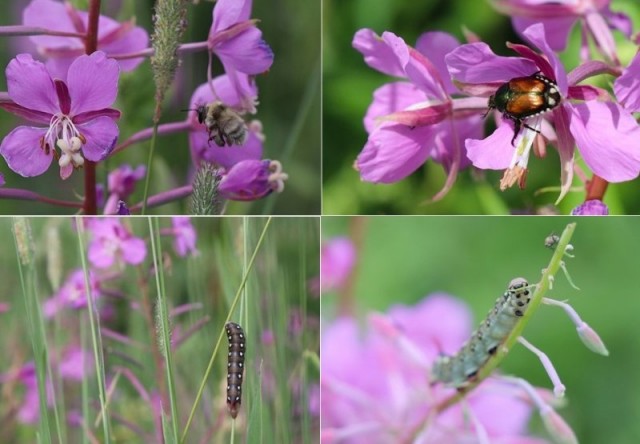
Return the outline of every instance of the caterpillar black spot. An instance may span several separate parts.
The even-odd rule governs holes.
[[[245,336],[242,327],[236,323],[230,322],[225,325],[226,331],[229,342],[228,363],[227,386],[227,403],[229,412],[232,418],[236,419],[241,401],[241,388],[243,380],[244,363],[245,355]]]
[[[525,312],[530,302],[530,287],[527,281],[521,277],[512,280],[504,294],[498,298],[494,306],[487,316],[470,338],[454,356],[441,356],[435,362],[432,369],[432,378],[434,382],[439,381],[451,387],[461,388],[469,384],[509,335]]]

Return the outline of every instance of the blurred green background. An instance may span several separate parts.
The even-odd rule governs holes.
[[[542,206],[554,203],[558,196],[558,190],[536,196],[536,191],[545,187],[558,187],[560,178],[559,162],[555,150],[549,150],[545,159],[531,158],[526,190],[522,191],[516,187],[503,193],[499,191],[498,184],[503,172],[487,170],[481,176],[468,169],[462,172],[453,188],[443,200],[433,204],[422,204],[441,189],[445,181],[445,175],[441,166],[431,162],[400,182],[391,185],[362,182],[352,165],[367,140],[363,119],[375,89],[393,79],[366,66],[361,55],[351,45],[356,30],[369,27],[379,34],[387,30],[403,38],[407,44],[413,45],[421,34],[428,31],[442,31],[450,33],[463,42],[463,26],[475,33],[498,54],[512,57],[514,53],[506,48],[505,41],[521,42],[512,29],[510,19],[492,9],[486,0],[472,2],[465,0],[442,1],[432,0],[417,2],[406,0],[355,0],[351,1],[325,0],[323,4],[323,214],[505,214],[510,211],[535,211]],[[640,214],[640,201],[636,198],[640,188],[635,181],[610,186],[604,199],[613,214]],[[640,23],[640,4],[634,0],[612,0],[611,10],[625,12],[631,16],[637,33]],[[568,71],[579,64],[577,52],[580,34],[575,26],[568,49],[560,55]],[[622,64],[627,65],[637,50],[637,46],[624,42],[620,34],[614,31]],[[567,214],[585,198],[581,191],[567,196],[558,208],[562,214]],[[600,76],[597,85],[608,88],[613,81],[611,77]],[[494,125],[487,120],[487,129]]]
[[[319,276],[319,218],[273,218],[258,252],[241,300],[230,319],[243,325],[247,338],[247,354],[241,411],[235,423],[236,442],[311,443],[318,440],[317,392],[319,369],[305,354],[317,355],[319,348],[319,299],[309,289],[309,282]],[[174,375],[181,433],[247,265],[268,218],[192,218],[197,234],[198,256],[182,258],[174,253],[171,236],[163,236],[161,241],[167,302],[170,310],[190,303],[195,309],[171,318],[172,338],[176,341],[191,329],[201,324],[173,353]],[[110,380],[122,366],[134,373],[148,392],[155,394],[159,388],[153,350],[155,327],[149,325],[144,313],[146,288],[153,307],[156,300],[156,283],[153,277],[148,218],[125,218],[134,236],[147,240],[148,256],[142,264],[104,273],[112,278],[102,283],[104,294],[100,304],[109,303],[111,315],[102,319],[102,326],[133,341],[129,346],[102,334],[106,375]],[[10,311],[0,314],[0,375],[34,359],[13,244],[10,218],[0,218],[0,235],[7,247],[0,252],[0,305],[10,303]],[[30,218],[35,246],[38,294],[43,301],[55,293],[55,276],[64,280],[69,271],[80,267],[78,240],[70,218]],[[192,424],[186,442],[229,442],[231,423],[225,402],[227,359],[227,339],[224,335]],[[159,442],[152,438],[142,439],[122,424],[122,418],[149,434],[155,429],[149,405],[132,386],[129,380],[121,375],[111,403],[113,435],[118,443]],[[20,424],[16,419],[16,406],[22,402],[24,391],[21,384],[0,384],[0,443],[34,443],[37,426]],[[74,311],[67,309],[45,323],[50,357],[66,345],[80,343],[82,324],[87,325],[87,310]],[[62,411],[67,414],[80,405],[80,383],[66,381]],[[94,373],[89,378],[92,426],[99,406]],[[68,443],[80,443],[80,429],[67,426]],[[47,240],[47,233],[58,235],[62,248],[54,248]],[[159,218],[159,225],[162,231],[171,228],[170,218]],[[89,334],[84,330],[86,350],[92,350]],[[102,438],[102,428],[92,428],[90,432]]]
[[[359,256],[351,288],[339,293],[323,294],[322,313],[324,326],[333,319],[342,306],[355,306],[355,315],[362,320],[369,311],[384,311],[396,304],[413,305],[432,292],[446,292],[467,302],[474,314],[474,328],[485,316],[512,278],[521,276],[534,283],[551,257],[552,251],[544,247],[544,238],[553,232],[560,234],[568,222],[578,222],[571,243],[574,247],[575,257],[565,259],[571,278],[582,291],[572,290],[562,272],[557,273],[553,289],[546,297],[569,301],[585,322],[595,329],[608,347],[611,356],[603,357],[591,352],[580,342],[573,325],[561,309],[542,305],[524,331],[524,337],[548,354],[567,389],[568,406],[558,411],[574,429],[582,444],[627,444],[640,441],[640,380],[640,327],[636,318],[640,309],[637,276],[640,259],[640,217],[596,218],[554,217],[381,217],[323,217],[322,243],[338,235],[362,240],[357,242]],[[501,366],[502,372],[523,377],[535,385],[550,388],[551,384],[537,357],[517,344]],[[540,436],[549,437],[541,426],[538,415],[534,415],[533,430]]]
[[[274,63],[268,73],[257,77],[260,104],[255,118],[262,121],[266,138],[263,157],[280,161],[289,177],[284,192],[253,203],[230,202],[226,214],[320,214],[321,199],[320,154],[320,1],[273,0],[268,2],[254,1],[252,17],[260,20],[258,25],[275,55]],[[114,106],[124,112],[118,123],[121,142],[138,131],[150,127],[154,104],[153,100],[155,88],[148,59],[134,71],[121,74],[118,100]],[[186,133],[180,133],[159,138],[154,162],[150,195],[190,182],[192,165]],[[195,88],[206,81],[207,55],[205,51],[184,55],[174,86],[165,103],[161,123],[184,121],[191,95]],[[83,173],[75,174],[67,181],[60,181],[58,169],[52,167],[43,176],[25,179],[11,172],[4,161],[0,158],[0,172],[5,175],[6,187],[29,189],[53,198],[72,200],[83,193]],[[151,33],[152,0],[102,1],[102,14],[126,21],[135,15],[137,23]],[[183,42],[205,41],[211,25],[213,2],[203,0],[196,5],[188,5],[188,26]],[[146,141],[130,147],[98,168],[98,181],[106,181],[105,167],[110,170],[123,163],[146,164],[150,143]],[[69,214],[71,210],[38,203],[3,200],[0,204],[0,214]],[[8,62],[19,52],[32,51],[28,37],[3,38],[0,47],[0,66],[3,73]],[[20,24],[22,10],[29,2],[25,0],[13,0],[0,17],[0,25]],[[188,214],[188,199],[149,210],[150,214]],[[21,120],[2,110],[0,114],[0,138],[11,131]],[[130,202],[137,202],[141,199],[144,186],[142,182]],[[88,0],[74,0],[74,4],[85,11]],[[222,66],[215,60],[213,75],[222,74]],[[0,78],[0,90],[7,91],[4,73]]]

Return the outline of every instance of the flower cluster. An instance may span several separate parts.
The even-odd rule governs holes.
[[[369,139],[354,164],[363,180],[376,183],[391,183],[404,179],[430,159],[443,165],[448,177],[442,191],[433,198],[440,199],[453,186],[458,170],[471,165],[479,169],[505,170],[499,187],[503,190],[516,184],[525,188],[530,152],[544,158],[547,143],[556,148],[561,162],[559,202],[571,189],[575,173],[583,182],[590,200],[602,200],[603,191],[598,194],[593,191],[594,182],[621,182],[636,179],[640,173],[640,151],[636,142],[640,136],[640,127],[632,113],[640,111],[640,95],[638,91],[640,58],[637,54],[626,67],[620,66],[611,30],[615,28],[631,39],[630,20],[625,14],[611,12],[608,1],[596,2],[588,8],[581,2],[525,2],[518,0],[491,0],[493,6],[512,17],[514,27],[528,45],[507,43],[516,57],[497,56],[487,44],[468,33],[469,43],[461,44],[452,36],[439,32],[428,32],[420,36],[414,47],[389,31],[379,36],[367,28],[355,33],[352,46],[363,55],[366,64],[382,73],[401,79],[386,84],[376,90],[364,120]],[[555,53],[566,46],[569,30],[578,21],[583,22],[582,63],[568,72]],[[614,96],[602,89],[582,82],[602,74],[616,75],[613,87]],[[496,130],[485,136],[482,118],[492,108],[497,108]],[[609,62],[595,61],[589,57],[589,35]],[[594,176],[590,181],[579,167],[578,158],[582,159]]]
[[[89,240],[86,253],[88,258],[88,271],[78,268],[71,270],[62,284],[42,305],[42,313],[46,320],[55,320],[66,328],[68,323],[77,329],[78,312],[86,311],[89,307],[90,298],[103,324],[102,334],[123,340],[122,336],[111,332],[106,325],[114,319],[114,300],[127,300],[129,291],[123,292],[118,287],[127,266],[139,266],[143,273],[153,273],[152,269],[143,266],[149,249],[148,240],[135,236],[126,223],[128,219],[112,218],[87,218],[83,220]],[[0,384],[16,384],[24,387],[24,395],[19,405],[16,405],[16,418],[20,423],[33,424],[39,420],[39,406],[38,383],[33,362],[28,362],[17,368],[10,369],[0,376]],[[94,360],[92,354],[78,347],[76,339],[69,339],[67,345],[57,352],[50,351],[48,356],[54,377],[58,375],[65,381],[78,382],[89,376],[93,371]],[[197,254],[197,233],[187,216],[171,220],[171,227],[161,229],[160,234],[170,240],[174,247],[176,255],[180,257]],[[47,379],[47,402],[50,407],[55,404],[55,392],[48,374]],[[129,300],[129,306],[136,310],[143,310],[137,302],[139,294]],[[176,336],[179,341],[187,338],[194,331],[176,332],[181,334]],[[0,304],[0,313],[10,310],[9,304]],[[176,313],[182,313],[194,307],[176,307]],[[129,370],[123,369],[126,378],[136,379]],[[72,416],[81,414],[68,410],[69,422]],[[69,312],[73,312],[73,316],[65,316]]]
[[[51,0],[32,0],[23,11],[22,26],[8,27],[6,34],[28,35],[43,61],[35,59],[36,54],[23,53],[15,56],[6,68],[8,91],[3,94],[0,107],[36,125],[20,125],[6,135],[0,144],[0,153],[12,171],[24,177],[42,176],[55,159],[62,179],[68,179],[74,171],[86,166],[89,177],[95,176],[93,163],[99,163],[130,145],[150,137],[153,129],[141,131],[118,147],[119,131],[116,121],[122,113],[112,107],[117,98],[120,73],[135,70],[155,50],[149,47],[149,34],[132,19],[121,23],[98,13],[96,29],[92,23],[91,12],[79,11],[69,4]],[[194,167],[199,168],[202,162],[213,164],[221,176],[221,198],[238,200],[255,200],[283,190],[286,177],[278,161],[262,160],[264,138],[260,121],[245,121],[244,114],[257,112],[258,94],[255,77],[269,70],[275,55],[263,38],[256,19],[251,18],[252,0],[220,0],[213,6],[211,27],[206,41],[185,44],[178,48],[177,53],[207,50],[210,64],[202,77],[204,83],[193,92],[191,110],[206,109],[211,103],[219,102],[237,117],[240,130],[247,132],[246,142],[234,147],[211,143],[213,130],[222,133],[216,141],[228,141],[228,128],[223,121],[204,120],[197,112],[190,112],[186,121],[160,125],[158,135],[178,131],[187,132]],[[127,201],[134,191],[134,184],[147,174],[146,167],[132,168],[125,164],[112,171],[106,171],[108,191],[90,180],[85,181],[85,211],[89,199],[102,208],[105,214],[123,214],[140,207]],[[161,193],[153,200],[159,204],[184,197],[184,191],[169,190]],[[225,73],[212,79],[212,60],[215,55],[220,61]],[[12,189],[10,195],[32,198],[32,194]],[[154,17],[155,23],[165,25],[162,17]],[[95,37],[95,49],[88,44]],[[0,176],[0,185],[4,185],[4,178]]]

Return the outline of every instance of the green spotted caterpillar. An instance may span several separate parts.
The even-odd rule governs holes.
[[[244,363],[245,355],[245,340],[244,331],[238,323],[228,322],[225,327],[229,343],[227,381],[227,403],[230,415],[234,420],[237,416],[239,407],[241,403],[241,388],[243,380]]]
[[[431,375],[433,382],[441,382],[450,387],[462,388],[469,384],[511,332],[525,312],[530,301],[530,286],[524,278],[515,278],[509,284],[508,288],[503,295],[498,298],[493,308],[471,337],[454,356],[440,356],[433,365]]]

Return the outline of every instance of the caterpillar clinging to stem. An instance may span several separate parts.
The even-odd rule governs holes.
[[[471,337],[454,356],[441,356],[435,362],[432,368],[431,377],[434,382],[441,382],[450,387],[461,388],[467,386],[495,353],[500,345],[504,342],[525,312],[531,299],[530,286],[524,278],[515,278],[509,284],[508,288],[503,295],[498,298],[493,308]]]
[[[241,388],[243,380],[244,363],[245,355],[245,336],[242,327],[236,323],[230,322],[225,325],[226,332],[229,342],[228,363],[227,386],[227,403],[229,412],[232,418],[236,419],[241,401]]]

